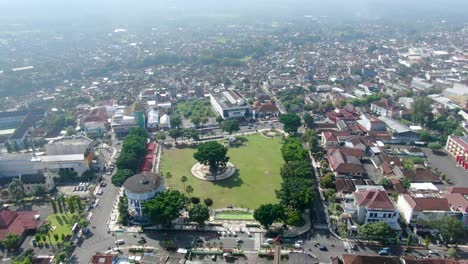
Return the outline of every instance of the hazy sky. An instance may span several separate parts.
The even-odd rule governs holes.
[[[408,16],[432,15],[447,16],[462,15],[468,11],[468,0],[0,0],[0,18],[12,20],[49,19],[76,18],[83,18],[91,16],[99,16],[111,18],[140,16],[203,15],[217,13],[236,15],[302,15],[306,14],[317,15],[361,17],[391,17],[396,14]]]

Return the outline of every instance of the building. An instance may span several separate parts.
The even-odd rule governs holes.
[[[213,108],[219,115],[225,119],[240,118],[250,118],[250,107],[245,99],[238,91],[234,90],[227,90],[222,92],[214,94],[210,92],[210,102]]]
[[[365,153],[361,149],[332,147],[328,148],[326,156],[330,166],[330,169],[334,172],[336,176],[340,177],[361,177],[365,174],[365,170],[361,163],[361,159],[364,157]]]
[[[407,126],[403,124],[398,121],[391,118],[384,116],[379,117],[379,119],[385,123],[387,127],[387,130],[391,133],[392,139],[391,138],[391,143],[407,143],[407,144],[411,143],[415,141],[419,141],[420,137],[419,138],[419,133],[413,131]]]
[[[415,197],[408,194],[399,194],[397,202],[397,207],[406,223],[412,226],[418,226],[423,227],[428,226],[430,221],[440,218],[447,215],[451,215],[461,217],[461,213],[452,211],[450,204],[447,198],[442,197],[432,196],[426,197],[422,195],[416,195],[419,197]]]
[[[0,212],[0,241],[3,240],[8,233],[14,233],[20,236],[20,240],[19,244],[21,244],[24,239],[30,232],[34,231],[37,227],[41,226],[43,222],[39,220],[39,216],[38,211],[11,211],[3,208]]]
[[[378,222],[382,221],[388,223],[393,230],[401,230],[398,223],[399,213],[386,191],[380,186],[356,186],[356,190],[354,193],[354,201],[356,208],[354,216],[358,224],[363,224],[371,222]]]
[[[62,155],[81,154],[85,155],[92,154],[94,155],[94,150],[93,141],[89,138],[82,136],[67,136],[53,139],[49,141],[49,142],[45,147],[47,155]]]
[[[463,108],[468,107],[468,86],[463,85],[459,84],[454,84],[453,88],[449,88],[445,89],[442,93],[444,96],[449,98],[455,102]]]
[[[150,109],[147,113],[147,122],[146,126],[147,130],[151,131],[155,131],[158,130],[159,126],[159,111],[152,109]]]
[[[88,115],[81,120],[81,125],[86,135],[99,137],[103,135],[107,130],[108,124],[108,116],[107,112],[106,107],[100,107],[92,110],[91,111]]]
[[[369,115],[363,114],[362,114],[360,120],[357,120],[357,123],[363,127],[367,131],[386,131],[386,126],[384,122],[377,118]]]
[[[460,137],[462,136],[449,136],[447,140],[446,147],[445,147],[447,151],[448,152],[453,156],[454,156],[458,164],[459,164],[464,168],[468,170],[468,136]]]
[[[92,258],[90,262],[92,264],[113,264],[117,263],[118,255],[119,254],[108,254],[96,253]]]
[[[141,220],[143,216],[143,212],[142,203],[154,197],[158,193],[164,191],[164,179],[156,174],[149,172],[142,172],[131,177],[126,180],[123,185],[124,186],[124,190],[128,200],[129,209],[129,213],[137,219]]]
[[[332,264],[402,264],[405,262],[400,261],[400,257],[382,256],[360,255],[348,254],[344,254],[340,257],[338,257],[332,258]]]
[[[468,229],[468,187],[448,187],[446,190],[447,193],[445,195],[452,209],[452,210],[461,212],[462,216],[461,220],[466,229],[467,227]]]
[[[25,174],[19,175],[19,180],[23,183],[25,192],[28,194],[32,194],[35,188],[35,186],[43,186],[46,192],[47,191],[51,191],[55,186],[54,182],[52,178],[48,177],[41,173],[36,173],[38,174]]]
[[[258,102],[255,102],[252,108],[253,108],[252,115],[256,118],[276,117],[280,114],[280,110],[272,103],[271,102],[261,103],[257,101]]]
[[[375,113],[380,116],[394,117],[398,114],[398,110],[397,108],[392,102],[385,98],[382,98],[379,100],[371,103],[371,111]]]

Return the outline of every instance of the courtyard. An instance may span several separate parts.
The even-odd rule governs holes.
[[[210,198],[214,201],[212,208],[220,208],[229,206],[254,209],[265,203],[275,203],[277,200],[275,194],[275,190],[279,189],[282,181],[280,174],[280,169],[283,163],[280,149],[281,147],[281,138],[268,138],[258,134],[246,136],[247,140],[242,147],[229,148],[227,155],[235,166],[237,170],[234,176],[228,179],[214,182],[200,180],[191,175],[190,171],[193,165],[197,162],[193,157],[196,149],[188,148],[178,148],[164,149],[161,160],[161,171],[166,179],[166,186],[176,189],[181,191],[190,197],[199,197],[202,201],[206,198]],[[185,191],[187,186],[193,187],[193,193],[188,193]],[[182,176],[186,176],[187,180],[185,183],[181,181]],[[172,176],[166,177],[169,171]]]

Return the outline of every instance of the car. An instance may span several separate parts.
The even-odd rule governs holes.
[[[382,256],[387,255],[391,254],[390,253],[390,248],[386,247],[387,248],[383,248],[377,253]]]
[[[106,187],[107,185],[107,183],[105,182],[101,182],[100,186],[102,187]]]
[[[269,238],[264,241],[269,244],[273,244],[274,240],[271,238]]]
[[[212,255],[211,258],[212,261],[216,261],[217,257],[216,255]]]
[[[204,242],[202,238],[199,238],[195,240],[197,241],[195,242],[200,243],[204,243]]]
[[[437,250],[429,250],[428,252],[429,254],[438,255],[439,254]]]
[[[121,245],[125,243],[123,239],[119,239],[115,241],[116,246],[117,245]]]
[[[147,242],[145,238],[143,237],[141,237],[138,241],[138,243],[145,244]]]
[[[226,237],[226,232],[225,231],[221,231],[220,234],[222,237]]]
[[[248,237],[252,237],[252,234],[248,231],[247,230],[245,231]]]
[[[237,239],[236,243],[239,244],[245,243],[244,242],[244,240],[240,239]]]
[[[301,245],[305,243],[304,242],[303,240],[299,240],[297,241],[296,242],[296,243]]]
[[[328,248],[325,246],[321,246],[319,249],[319,250],[324,251],[328,251]]]
[[[233,237],[237,237],[237,233],[235,231],[231,231],[231,233]]]

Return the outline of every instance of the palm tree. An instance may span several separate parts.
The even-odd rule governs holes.
[[[189,185],[185,188],[187,189],[185,189],[188,194],[193,193],[194,189],[191,185]]]

